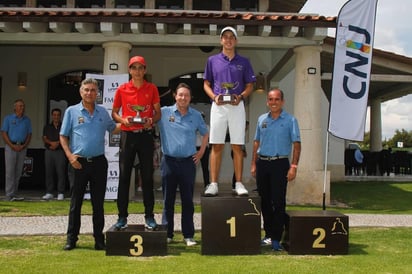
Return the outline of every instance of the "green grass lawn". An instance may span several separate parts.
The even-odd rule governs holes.
[[[330,193],[332,204],[326,208],[337,210],[343,213],[360,213],[383,214],[412,214],[412,182],[398,182],[394,183],[388,182],[340,182],[336,183],[331,183],[331,193]],[[70,201],[66,199],[65,201],[34,201],[12,202],[0,201],[0,216],[56,216],[67,215]],[[143,203],[131,201],[129,205],[129,212],[136,213],[144,213]],[[105,201],[105,214],[117,214],[117,209],[116,202],[112,201]],[[288,205],[288,209],[322,209],[318,206],[310,206]],[[91,202],[85,201],[83,205],[83,214],[91,214]],[[155,203],[155,213],[162,213],[162,203]],[[196,205],[195,212],[201,212],[200,205]],[[181,212],[181,207],[176,205],[176,212]]]
[[[93,238],[89,235],[81,235],[78,248],[69,252],[61,250],[65,236],[38,236],[0,237],[0,273],[315,273],[319,274],[342,273],[411,273],[412,265],[412,256],[410,244],[412,237],[412,228],[351,228],[349,242],[349,254],[329,256],[319,255],[289,255],[285,252],[273,252],[267,247],[263,247],[260,255],[246,256],[219,256],[201,255],[201,244],[193,247],[187,247],[181,242],[174,243],[168,246],[168,255],[161,257],[143,257],[105,256],[105,251],[94,251],[93,246]],[[200,241],[201,236],[198,232],[194,238]]]
[[[264,246],[260,255],[246,256],[217,256],[201,255],[201,231],[196,232],[195,238],[200,244],[193,247],[187,247],[180,241],[183,235],[176,233],[176,242],[168,246],[168,255],[161,257],[143,257],[105,256],[105,251],[96,251],[92,248],[94,243],[91,235],[80,235],[79,246],[75,250],[68,252],[62,250],[65,239],[65,235],[35,236],[0,236],[0,273],[196,273],[334,273],[412,273],[412,228],[353,228],[349,231],[349,254],[328,256],[320,255],[290,255],[286,252],[274,252]],[[332,205],[328,207],[343,213],[402,214],[412,214],[412,182],[404,183],[376,182],[341,182],[331,184],[331,198],[337,206]],[[7,216],[67,215],[69,201],[37,201],[33,202],[0,202],[0,217]],[[117,214],[116,202],[106,201],[105,206],[106,214]],[[143,213],[143,204],[133,201],[130,205],[130,212]],[[84,202],[83,214],[91,214],[90,202]],[[288,206],[288,209],[319,209],[319,207],[301,206]],[[159,203],[155,207],[156,213],[161,213],[163,206]],[[200,212],[200,206],[196,205],[196,211]],[[175,211],[180,212],[180,207]]]
[[[333,200],[346,204],[349,208],[341,208],[341,211],[345,212],[360,213],[383,214],[412,214],[412,182],[340,182],[340,183],[331,183],[331,196]]]

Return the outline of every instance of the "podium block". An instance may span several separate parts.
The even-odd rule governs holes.
[[[301,255],[306,254],[323,254],[325,255],[348,254],[349,223],[348,216],[335,211],[320,210],[318,211],[287,211],[289,218],[289,222],[286,229],[285,240],[288,246],[288,253]]]
[[[118,231],[113,225],[106,233],[106,256],[114,255],[127,256],[163,256],[167,255],[167,231],[166,226],[158,226],[157,230],[147,230],[144,225],[129,225],[126,229]]]
[[[243,255],[260,254],[261,223],[260,200],[259,196],[240,197],[234,196],[230,193],[219,193],[218,197],[201,197],[201,205],[202,213],[201,217],[202,233],[202,242],[201,251],[203,255]]]

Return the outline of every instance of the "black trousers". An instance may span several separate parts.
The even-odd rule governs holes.
[[[78,239],[78,235],[80,231],[81,221],[81,209],[88,182],[90,185],[90,194],[93,212],[93,235],[96,242],[104,242],[104,236],[103,232],[104,226],[104,199],[106,190],[108,162],[104,155],[94,158],[90,161],[84,158],[79,158],[78,161],[82,164],[82,169],[74,169],[74,184],[72,189],[72,193],[69,214],[69,220],[67,234],[67,242],[75,243]]]
[[[261,198],[261,206],[263,221],[263,225],[265,232],[265,236],[277,241],[280,241],[284,230],[286,211],[285,213],[286,203],[287,179],[287,175],[290,165],[288,159],[283,159],[268,161],[258,159],[256,163],[256,180],[259,194]]]
[[[118,213],[119,217],[128,217],[129,190],[131,174],[136,154],[139,158],[139,162],[142,181],[143,202],[145,209],[145,216],[146,218],[154,216],[153,212],[154,204],[153,179],[153,175],[154,169],[153,164],[154,142],[152,131],[145,131],[137,133],[122,131],[121,134],[119,156],[119,181],[117,201]]]

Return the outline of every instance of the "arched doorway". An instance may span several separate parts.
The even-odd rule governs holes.
[[[75,71],[70,71],[59,74],[52,77],[48,79],[47,96],[47,103],[46,122],[48,123],[50,120],[50,113],[51,109],[56,108],[60,108],[64,114],[65,109],[69,106],[79,103],[81,99],[79,92],[80,82],[85,79],[87,73],[101,74],[101,71],[89,70],[77,70]]]
[[[191,87],[192,92],[192,96],[191,103],[192,107],[205,114],[206,119],[206,123],[209,123],[210,111],[211,102],[210,99],[206,94],[203,89],[203,71],[201,72],[194,72],[181,75],[175,77],[170,79],[168,85],[170,91],[170,95],[164,96],[166,98],[162,98],[162,104],[167,105],[174,104],[174,100],[172,95],[175,91],[178,84],[183,82],[187,84]]]

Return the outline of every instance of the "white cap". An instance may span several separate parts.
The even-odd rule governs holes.
[[[237,40],[237,37],[238,39],[237,32],[233,27],[226,26],[228,27],[223,28],[220,34],[220,37],[222,37],[223,33],[226,31],[231,31]]]

